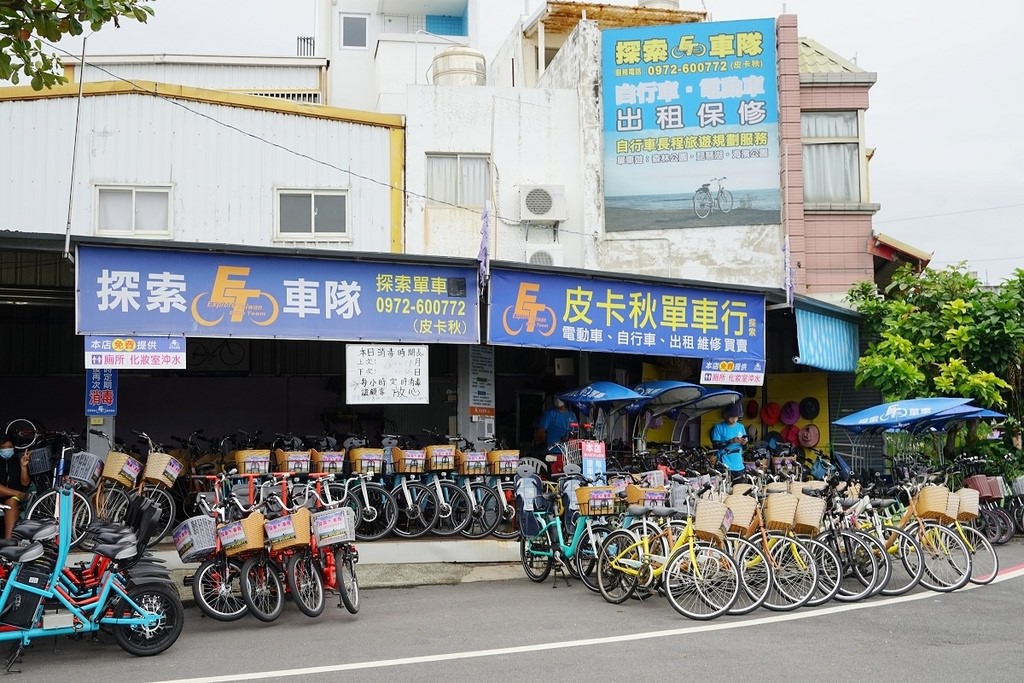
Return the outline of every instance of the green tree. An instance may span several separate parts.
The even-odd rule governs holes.
[[[153,0],[0,0],[0,79],[18,84],[22,77],[29,79],[33,88],[39,90],[67,81],[59,71],[60,61],[56,56],[45,50],[43,41],[56,42],[66,35],[76,36],[82,34],[87,26],[94,32],[111,22],[118,28],[120,17],[128,17],[144,23],[155,13],[147,4]]]
[[[992,408],[1007,407],[1020,419],[1020,370],[1024,347],[1024,270],[1019,269],[996,292],[982,289],[978,280],[967,272],[964,263],[944,270],[927,270],[917,275],[907,265],[899,269],[883,293],[873,283],[863,282],[852,288],[847,297],[855,309],[864,315],[866,333],[871,342],[858,364],[856,385],[869,384],[879,390],[887,400],[933,396],[960,396],[972,398],[976,405]]]

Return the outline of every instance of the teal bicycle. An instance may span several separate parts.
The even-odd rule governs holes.
[[[582,476],[579,466],[570,464],[565,467],[563,475],[559,481],[558,492],[541,493],[528,501],[524,514],[533,514],[540,528],[536,534],[522,536],[520,540],[520,559],[527,577],[538,583],[544,582],[555,568],[556,575],[560,571],[568,584],[567,574],[580,579],[588,589],[599,593],[600,587],[597,580],[596,567],[602,540],[611,532],[610,527],[595,522],[595,518],[574,506],[574,489],[581,484],[590,484],[589,480]],[[563,519],[555,510],[555,503],[559,496],[564,496],[566,501],[564,506],[567,525],[563,525]]]

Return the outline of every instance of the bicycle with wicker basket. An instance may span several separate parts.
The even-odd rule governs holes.
[[[71,534],[70,547],[78,547],[86,537],[88,529],[94,518],[94,509],[90,497],[99,475],[96,463],[102,468],[102,462],[97,456],[78,449],[79,435],[69,432],[51,432],[44,435],[33,435],[31,445],[44,445],[46,458],[39,457],[33,462],[30,455],[29,471],[33,486],[25,502],[25,517],[29,519],[52,519],[57,517],[62,499],[61,489],[66,484],[70,485],[70,506],[72,518],[69,528]],[[49,454],[51,446],[57,453],[57,457],[51,461]]]

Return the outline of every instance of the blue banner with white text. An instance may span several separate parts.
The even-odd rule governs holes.
[[[764,332],[765,300],[763,295],[700,289],[666,284],[629,282],[576,275],[548,274],[492,269],[490,277],[490,304],[488,308],[488,341],[493,344],[546,347],[565,349],[735,360],[765,360]]]
[[[477,267],[359,261],[342,259],[101,247],[80,245],[77,254],[76,330],[84,335],[182,335],[186,336],[419,342],[480,343]]]

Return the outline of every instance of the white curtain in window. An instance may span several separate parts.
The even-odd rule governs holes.
[[[461,176],[460,181],[461,195],[459,205],[466,207],[483,207],[488,196],[489,186],[489,176],[487,159],[483,157],[461,157],[460,162],[460,170]]]
[[[804,202],[860,202],[858,144],[804,144],[803,149],[804,193]]]
[[[458,204],[458,158],[454,156],[428,156],[426,167],[426,192],[430,202],[445,203],[454,205]]]

